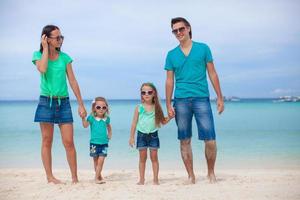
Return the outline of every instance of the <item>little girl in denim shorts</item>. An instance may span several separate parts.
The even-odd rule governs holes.
[[[112,131],[110,123],[110,118],[108,115],[109,113],[108,104],[105,98],[101,97],[96,97],[92,104],[92,113],[88,116],[87,120],[83,116],[82,121],[83,126],[86,128],[90,125],[91,136],[90,139],[90,156],[93,157],[95,173],[95,183],[100,184],[105,183],[101,174],[105,158],[107,155],[108,143],[112,136]]]
[[[157,185],[159,184],[158,177],[159,166],[158,157],[157,153],[160,145],[158,134],[158,129],[161,124],[165,124],[169,122],[169,118],[164,116],[158,97],[158,94],[155,86],[151,83],[143,83],[140,90],[141,94],[141,104],[135,107],[133,122],[132,120],[131,132],[129,142],[129,144],[132,148],[135,144],[135,133],[137,128],[137,140],[136,147],[139,151],[139,172],[140,176],[139,180],[138,185],[144,185],[145,179],[145,170],[147,155],[147,149],[150,148],[150,155],[152,163],[153,175],[153,184]]]

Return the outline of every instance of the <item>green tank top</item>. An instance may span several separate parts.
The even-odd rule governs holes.
[[[137,130],[143,133],[148,134],[154,132],[158,130],[156,126],[155,125],[155,110],[153,110],[149,112],[146,111],[144,105],[142,104],[140,104],[138,109],[139,111],[139,113],[137,125]]]

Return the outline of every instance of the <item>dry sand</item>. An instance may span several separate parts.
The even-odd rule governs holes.
[[[186,185],[187,178],[184,171],[160,171],[160,186],[152,185],[152,180],[151,172],[146,173],[146,184],[142,186],[136,184],[138,178],[138,174],[137,170],[116,170],[104,171],[105,184],[95,184],[93,180],[94,172],[90,170],[80,170],[78,174],[80,181],[77,185],[71,185],[69,170],[54,170],[55,177],[65,181],[65,184],[56,185],[46,183],[44,171],[41,169],[0,169],[0,200],[13,199],[27,199],[29,200],[42,199],[80,200],[85,199],[124,199],[141,200],[180,199],[185,200],[189,199],[214,200],[262,200],[266,199],[277,200],[296,200],[300,199],[300,168],[287,170],[277,169],[255,169],[249,170],[245,169],[231,170],[221,170],[217,171],[217,184],[210,184],[206,179],[204,174],[197,174],[197,181],[195,185]]]

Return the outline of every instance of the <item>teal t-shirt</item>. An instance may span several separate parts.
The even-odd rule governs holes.
[[[193,40],[191,50],[188,56],[185,56],[181,49],[179,45],[172,50],[168,52],[164,69],[173,71],[175,76],[175,95],[174,93],[175,98],[201,97],[209,97],[209,93],[206,72],[207,71],[206,67],[208,62],[213,62],[212,54],[209,48],[206,44],[202,43],[194,42]]]
[[[63,52],[59,52],[59,56],[56,60],[52,60],[48,59],[48,65],[47,70],[46,72],[41,74],[40,93],[41,95],[48,96],[52,96],[65,97],[69,96],[68,93],[68,89],[67,85],[66,76],[67,65],[72,62],[72,58],[65,53]],[[43,54],[39,51],[35,51],[33,54],[32,62],[36,65],[36,61],[41,59]]]
[[[90,128],[91,134],[90,143],[97,144],[108,144],[109,141],[108,136],[107,125],[111,124],[110,123],[110,119],[108,116],[105,118],[101,119],[98,121],[94,116],[90,115],[89,116],[87,119],[87,120],[90,124]]]
[[[149,112],[146,111],[144,105],[142,104],[140,104],[138,108],[139,112],[138,120],[137,125],[137,130],[141,132],[146,134],[154,132],[158,129],[157,128],[155,124],[155,111],[153,110]]]

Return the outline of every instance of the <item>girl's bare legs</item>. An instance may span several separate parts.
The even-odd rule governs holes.
[[[96,171],[98,162],[98,158],[99,156],[95,157],[93,157],[94,165],[94,169],[96,175]],[[103,179],[101,175],[98,177],[98,180],[102,180]]]
[[[63,143],[65,148],[68,162],[71,172],[72,177],[72,181],[73,183],[77,183],[78,182],[77,169],[76,151],[75,149],[73,137],[73,124],[71,123],[68,123],[64,124],[60,124],[59,127],[61,132],[62,138]]]
[[[156,149],[150,149],[150,156],[152,164],[153,174],[153,184],[155,185],[159,185],[158,175],[159,169],[158,154],[158,150]]]
[[[62,182],[54,177],[52,171],[52,159],[51,152],[53,139],[54,125],[50,123],[40,123],[40,127],[42,135],[42,139],[41,154],[43,164],[46,174],[48,183],[52,183],[57,184],[62,183]]]
[[[139,150],[139,169],[140,179],[138,183],[136,184],[140,185],[144,185],[145,177],[145,171],[147,156],[147,149],[148,148]]]
[[[105,183],[102,181],[102,177],[101,173],[102,171],[105,158],[104,156],[98,156],[96,169],[95,174],[95,182],[98,183]]]

